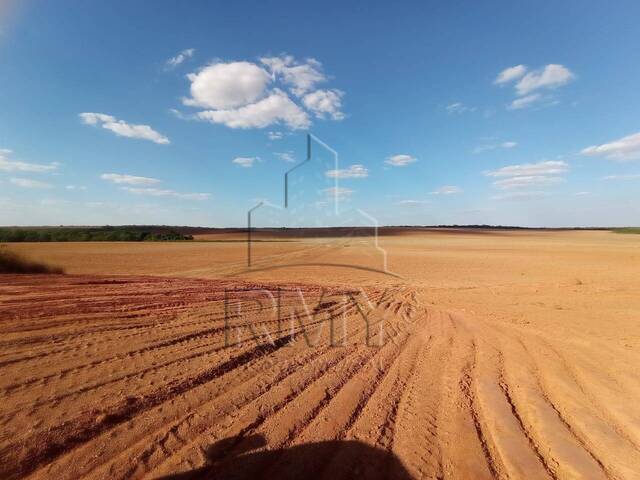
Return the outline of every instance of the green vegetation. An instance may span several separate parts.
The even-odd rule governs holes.
[[[629,234],[640,234],[640,227],[627,227],[623,228],[617,228],[611,230],[616,233]]]
[[[123,226],[106,226],[102,227],[0,227],[0,242],[75,242],[98,241],[177,241],[192,240],[194,236],[181,233],[169,227]]]
[[[43,263],[28,260],[14,252],[9,251],[3,248],[4,249],[0,249],[0,274],[19,273],[17,274],[36,273],[54,273],[59,274],[64,273],[63,268],[49,266]]]

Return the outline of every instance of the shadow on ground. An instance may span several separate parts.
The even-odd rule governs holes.
[[[343,479],[371,480],[375,479],[408,480],[412,478],[397,457],[390,452],[356,441],[330,441],[304,444],[282,449],[268,450],[257,450],[266,445],[265,439],[259,434],[247,437],[235,437],[224,439],[210,446],[207,450],[207,464],[203,467],[186,472],[161,477],[161,480],[214,479],[300,479],[309,480],[327,478],[332,480]]]

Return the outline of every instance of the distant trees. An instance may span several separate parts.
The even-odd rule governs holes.
[[[107,226],[105,227],[39,227],[28,228],[16,227],[8,227],[0,228],[0,242],[79,242],[102,241],[127,241],[131,242],[144,241],[180,241],[193,240],[193,236],[184,234],[174,229],[163,227],[147,227],[129,226],[117,227]]]

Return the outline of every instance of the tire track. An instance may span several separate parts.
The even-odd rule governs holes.
[[[361,332],[362,331],[365,329],[361,328]],[[200,434],[203,434],[201,431]],[[199,408],[200,408],[200,407],[199,406]]]

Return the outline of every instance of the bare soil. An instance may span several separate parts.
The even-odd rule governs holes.
[[[421,232],[385,236],[377,240],[362,237],[305,239],[272,238],[256,244],[252,269],[246,267],[246,244],[225,237],[213,242],[150,244],[18,244],[7,247],[32,259],[63,266],[69,275],[0,275],[0,390],[0,478],[283,478],[636,479],[640,470],[640,268],[640,236],[595,232]]]

